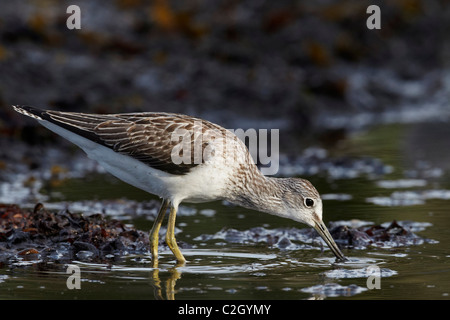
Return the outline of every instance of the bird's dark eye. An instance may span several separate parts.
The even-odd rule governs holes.
[[[308,207],[312,207],[314,204],[314,200],[310,199],[311,198],[306,198],[305,201],[305,205]]]

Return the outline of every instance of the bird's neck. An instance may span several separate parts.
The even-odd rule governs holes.
[[[233,191],[228,201],[234,204],[250,209],[269,213],[279,215],[280,207],[282,204],[282,198],[283,188],[282,179],[269,177],[265,176],[254,166],[253,170],[247,170],[239,179],[233,187]]]

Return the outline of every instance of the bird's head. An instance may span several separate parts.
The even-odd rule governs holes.
[[[327,244],[338,260],[343,261],[347,260],[338,247],[322,220],[322,200],[317,190],[308,180],[297,178],[286,178],[284,179],[277,179],[282,186],[280,196],[282,204],[278,215],[283,216],[302,223],[314,228]]]

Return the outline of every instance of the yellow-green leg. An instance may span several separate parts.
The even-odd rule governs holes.
[[[186,261],[179,248],[176,241],[174,232],[177,209],[175,208],[171,205],[170,207],[170,211],[168,224],[166,236],[166,242],[169,247],[175,256],[179,264],[184,264]]]
[[[151,231],[149,235],[150,247],[150,249],[152,257],[152,263],[153,267],[157,267],[158,254],[159,232],[162,223],[164,218],[165,213],[169,204],[169,201],[164,199],[162,203],[156,219],[154,223]]]

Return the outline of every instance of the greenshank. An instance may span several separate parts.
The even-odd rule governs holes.
[[[245,144],[230,131],[218,125],[205,120],[181,114],[148,112],[115,114],[92,114],[43,110],[28,106],[12,106],[16,111],[37,120],[40,124],[77,145],[91,158],[97,161],[110,173],[129,184],[162,198],[162,204],[149,236],[153,265],[157,265],[159,233],[166,211],[170,209],[166,237],[167,244],[180,265],[186,261],[177,244],[174,231],[177,210],[181,202],[194,203],[205,202],[222,199],[236,205],[294,220],[314,228],[326,243],[339,261],[347,260],[329,232],[322,219],[322,200],[316,188],[307,180],[300,178],[277,178],[263,175],[254,162]]]

